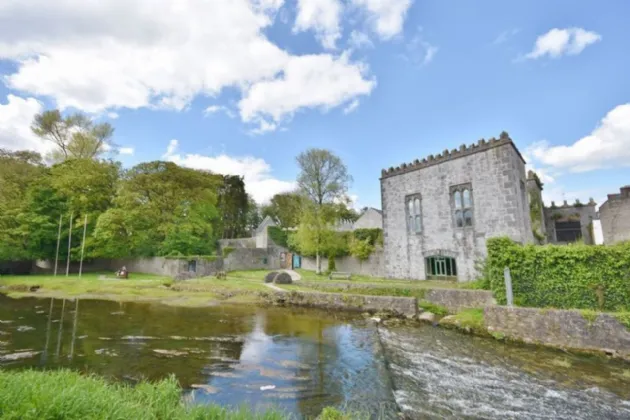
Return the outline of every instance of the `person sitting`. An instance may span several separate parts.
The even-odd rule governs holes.
[[[128,279],[128,272],[125,266],[123,266],[118,272],[117,270],[116,276],[119,278]]]

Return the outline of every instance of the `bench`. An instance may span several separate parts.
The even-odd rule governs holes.
[[[343,272],[331,272],[328,277],[332,280],[334,278],[341,278],[349,280],[351,277],[351,273]]]

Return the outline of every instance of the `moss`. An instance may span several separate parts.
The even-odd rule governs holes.
[[[456,323],[458,323],[460,327],[467,328],[476,331],[485,331],[485,322],[483,309],[465,309],[454,316]]]
[[[227,246],[222,249],[222,254],[224,258],[228,257],[235,249],[234,247]]]
[[[502,341],[506,339],[506,335],[505,334],[501,332],[498,332],[494,331],[496,332],[491,332],[490,335],[497,340],[498,340]]]
[[[592,326],[597,319],[600,313],[596,311],[590,310],[581,310],[579,311],[583,318],[587,321],[589,326]]]
[[[630,312],[619,312],[611,314],[630,331]]]
[[[555,358],[551,360],[551,364],[553,364],[555,366],[563,368],[570,368],[572,365],[572,363],[568,360],[564,358]]]
[[[442,306],[434,304],[430,302],[424,300],[420,300],[422,301],[419,301],[419,307],[425,311],[434,313],[435,314],[439,316],[444,316],[449,314],[449,310],[446,308]]]

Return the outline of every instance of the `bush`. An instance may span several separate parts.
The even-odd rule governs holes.
[[[335,258],[334,254],[332,254],[328,256],[328,263],[327,272],[330,273],[336,271],[336,265]]]
[[[493,238],[487,241],[488,255],[486,263],[490,286],[498,302],[502,304],[506,304],[506,295],[504,281],[504,267],[510,268],[515,303],[521,306],[587,309],[611,311],[626,311],[630,309],[630,243],[607,246],[592,246],[581,244],[564,246],[554,245],[539,246],[518,244],[507,238]]]
[[[363,228],[361,229],[357,229],[353,231],[353,235],[355,239],[362,241],[369,241],[369,245],[376,246],[378,245],[383,246],[383,233],[382,229],[378,228],[369,229],[367,228]]]
[[[269,226],[267,229],[268,235],[276,245],[289,249],[288,237],[288,233],[282,229],[276,226]]]

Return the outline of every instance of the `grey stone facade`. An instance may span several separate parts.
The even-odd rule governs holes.
[[[458,281],[468,281],[477,278],[476,263],[486,257],[486,240],[491,237],[505,236],[522,243],[528,243],[533,241],[526,187],[527,180],[524,160],[507,133],[502,133],[500,139],[482,140],[468,147],[463,145],[457,150],[444,150],[443,154],[382,171],[381,192],[383,215],[385,271],[387,277],[423,280],[428,278],[424,259],[431,257],[452,257],[456,263],[456,277]],[[466,220],[466,225],[458,228],[455,214],[454,191],[468,189],[471,197],[471,220]],[[408,203],[408,198],[420,198],[419,227],[415,226],[415,213],[410,219]]]
[[[365,211],[353,225],[353,230],[360,229],[382,229],[383,223],[382,211],[374,208],[367,208]]]
[[[612,244],[630,240],[630,186],[621,187],[619,194],[609,194],[607,201],[602,204],[599,210],[604,240],[604,244]]]
[[[556,206],[553,201],[550,207],[546,207],[544,211],[547,234],[547,242],[555,244],[565,244],[574,241],[561,240],[559,229],[560,224],[574,222],[579,222],[581,233],[581,240],[586,244],[591,245],[595,243],[593,228],[593,222],[597,217],[596,204],[592,199],[586,204],[569,204],[565,201],[562,206]]]

